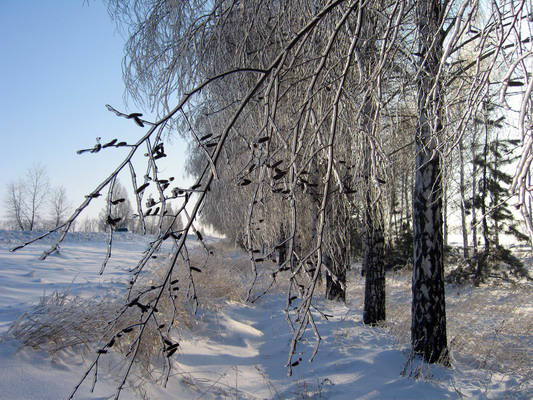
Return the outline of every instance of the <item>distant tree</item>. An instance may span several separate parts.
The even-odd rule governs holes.
[[[23,221],[22,212],[22,189],[20,183],[11,182],[8,184],[7,191],[6,200],[7,216],[9,220],[9,223],[12,228],[21,230],[25,230],[25,226]]]
[[[97,218],[92,218],[88,216],[84,218],[86,219],[81,220],[79,224],[77,226],[77,231],[80,232],[97,232],[99,229],[99,222]]]
[[[122,184],[117,180],[112,190],[112,194],[107,206],[103,208],[99,215],[98,224],[101,231],[106,231],[108,226],[115,230],[122,229],[131,229],[131,225],[133,220],[133,210],[126,190]]]
[[[481,104],[475,120],[475,128],[472,134],[472,195],[465,203],[465,211],[471,215],[472,223],[472,231],[473,253],[471,258],[467,258],[468,263],[456,269],[448,278],[451,282],[473,281],[476,286],[484,282],[489,278],[509,279],[508,275],[503,267],[507,264],[510,274],[519,277],[528,276],[519,260],[514,257],[500,245],[500,234],[511,235],[520,241],[527,241],[528,237],[518,229],[513,214],[508,205],[508,189],[512,182],[512,176],[506,172],[509,166],[516,162],[516,150],[519,144],[519,140],[505,139],[501,137],[504,127],[505,116],[498,112],[496,105],[488,98]],[[482,248],[478,243],[478,224],[480,229],[479,235],[482,239]]]
[[[13,182],[10,182],[8,186],[6,200],[7,216],[14,228],[22,230],[34,230],[42,219],[42,212],[46,204],[49,193],[49,181],[45,167],[41,164],[37,163],[27,170],[25,176]]]
[[[500,133],[504,127],[505,116],[493,116],[496,110],[494,105],[487,101],[482,104],[481,115],[475,120],[483,133],[484,138],[478,150],[475,146],[474,151],[473,165],[480,171],[480,177],[472,183],[477,187],[477,193],[467,205],[470,212],[477,210],[480,214],[484,251],[488,250],[492,244],[499,245],[499,233],[505,233],[511,235],[522,241],[529,239],[525,235],[517,230],[515,221],[505,199],[508,192],[508,188],[512,182],[512,176],[506,172],[508,166],[517,161],[516,150],[519,145],[519,140],[502,139]]]
[[[67,197],[66,190],[63,186],[59,186],[52,189],[49,196],[48,201],[50,209],[50,215],[51,223],[52,227],[56,227],[65,222],[66,218],[68,215],[70,209],[70,205]]]
[[[179,231],[182,227],[182,222],[180,217],[175,218],[178,213],[178,210],[170,204],[167,206],[163,216],[162,223],[162,231],[168,231],[166,230],[175,231]]]
[[[161,207],[156,205],[152,208],[155,212],[145,216],[145,225],[146,233],[154,235],[158,233],[160,228],[163,231],[169,230],[173,231],[177,231],[181,229],[181,218],[175,218],[178,213],[173,207],[172,204],[168,204],[163,212],[161,212]],[[141,233],[142,231],[139,220],[135,220],[131,225],[131,230],[137,233]],[[148,204],[152,201],[150,197],[146,203]]]

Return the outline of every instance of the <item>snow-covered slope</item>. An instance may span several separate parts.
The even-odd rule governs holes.
[[[298,347],[300,362],[290,378],[284,365],[287,361],[289,343],[292,336],[284,311],[285,301],[283,295],[273,292],[253,304],[229,301],[218,307],[200,311],[188,330],[181,332],[179,351],[173,357],[172,373],[165,387],[150,381],[148,367],[143,375],[133,375],[120,398],[177,399],[414,399],[493,398],[532,398],[531,386],[521,384],[518,378],[480,369],[472,370],[459,363],[452,369],[424,365],[409,359],[408,349],[402,348],[386,329],[365,327],[361,321],[360,299],[354,299],[344,305],[318,300],[318,304],[332,317],[327,321],[317,317],[319,331],[322,338],[320,350],[312,363],[308,361],[315,343],[312,335]],[[127,233],[114,237],[113,256],[104,275],[98,275],[106,250],[106,239],[104,234],[71,234],[61,248],[61,252],[41,262],[39,258],[47,243],[38,243],[11,254],[8,249],[29,238],[28,233],[2,231],[0,235],[0,335],[0,399],[65,399],[83,375],[94,354],[78,346],[50,354],[42,349],[20,348],[20,343],[5,333],[13,321],[39,303],[42,297],[56,292],[93,301],[97,304],[119,298],[126,288],[129,277],[128,270],[134,266],[150,239]],[[110,353],[100,367],[103,376],[98,380],[94,393],[89,392],[93,379],[88,380],[74,398],[87,399],[106,399],[114,395],[121,366],[119,357]],[[228,262],[238,262],[239,252],[232,252]]]

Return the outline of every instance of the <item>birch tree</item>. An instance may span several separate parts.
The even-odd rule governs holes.
[[[67,193],[65,187],[59,186],[54,188],[50,191],[49,200],[48,200],[50,212],[51,223],[53,227],[59,226],[64,222],[68,215],[70,211],[70,205],[67,197]]]
[[[412,314],[411,339],[413,351],[420,354],[427,362],[436,362],[447,357],[446,317],[445,310],[443,243],[442,208],[442,180],[440,155],[437,148],[438,139],[442,136],[442,96],[441,91],[442,83],[438,74],[443,53],[444,35],[440,28],[443,18],[443,12],[440,0],[417,1],[416,8],[416,19],[418,39],[419,72],[417,77],[418,101],[418,124],[415,137],[416,153],[416,169],[413,198],[413,226],[414,246],[412,292]]]
[[[15,182],[11,182],[8,186],[8,192],[6,198],[6,202],[8,217],[20,230],[33,230],[37,228],[38,224],[43,222],[43,212],[49,193],[49,180],[47,174],[46,169],[43,165],[36,163],[26,171],[26,174]]]

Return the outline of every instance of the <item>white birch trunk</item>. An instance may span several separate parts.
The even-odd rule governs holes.
[[[419,39],[420,69],[417,81],[418,87],[418,125],[415,139],[416,153],[416,169],[413,199],[413,218],[414,258],[412,288],[412,322],[411,339],[414,352],[421,355],[426,362],[447,362],[447,347],[443,256],[442,180],[440,155],[437,151],[437,137],[442,131],[441,114],[440,83],[436,77],[442,52],[443,39],[439,28],[441,5],[439,0],[419,0],[417,4],[417,22]]]

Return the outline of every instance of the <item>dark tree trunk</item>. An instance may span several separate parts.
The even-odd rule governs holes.
[[[323,261],[326,267],[326,299],[341,302],[345,302],[346,298],[346,278],[347,272],[350,266],[350,249],[349,238],[350,234],[349,225],[349,216],[340,204],[334,204],[330,214],[328,224],[330,227],[330,233],[327,240],[326,250],[324,254]]]
[[[282,223],[281,225],[278,238],[278,244],[276,248],[277,250],[277,262],[280,267],[287,259],[287,244],[285,238],[284,226]]]
[[[422,356],[425,362],[448,362],[445,303],[443,251],[442,184],[440,155],[437,150],[437,136],[442,132],[442,102],[440,98],[440,83],[437,76],[438,68],[442,52],[443,36],[439,28],[442,16],[440,0],[419,0],[417,4],[417,24],[418,30],[420,70],[417,80],[418,90],[418,125],[415,139],[416,151],[416,169],[413,199],[413,218],[414,258],[412,286],[412,317],[411,340],[413,351]]]
[[[494,142],[497,150],[493,152],[493,171],[497,171],[500,170],[501,166],[500,164],[501,154],[497,149],[499,141],[499,130],[496,130],[496,134]],[[500,223],[499,219],[492,213],[493,228],[494,234],[492,240],[495,247],[499,247],[500,245],[499,239]],[[498,190],[494,190],[491,196],[491,209],[496,209],[500,204],[500,194]]]
[[[476,208],[477,188],[477,165],[476,161],[477,131],[477,127],[476,124],[473,132],[471,149],[472,155],[472,193],[471,197],[472,199],[471,210],[472,214],[471,221],[472,247],[473,245],[473,258],[476,259],[478,251],[477,228],[477,212]]]
[[[472,216],[471,220],[472,240],[473,248],[472,257],[472,261],[475,265],[476,272],[475,281],[476,286],[478,285],[481,277],[482,261],[483,254],[478,251],[477,216],[477,206],[478,208],[477,199],[478,195],[477,164],[477,155],[476,151],[477,141],[477,126],[475,126],[472,139],[472,201],[471,208]]]
[[[365,278],[365,294],[363,316],[363,323],[373,325],[385,320],[386,316],[385,298],[386,298],[384,254],[384,247],[383,219],[379,203],[373,194],[375,191],[372,177],[374,173],[372,164],[371,153],[372,149],[368,137],[366,137],[364,148],[365,200],[365,210],[364,255],[363,262]],[[362,128],[364,132],[371,132],[374,110],[374,104],[371,98],[367,96],[364,101],[363,110],[363,119]]]
[[[443,203],[442,207],[443,227],[443,246],[446,247],[448,246],[448,220],[447,216],[448,202],[447,198],[448,194],[448,186],[446,181],[447,177],[447,171],[440,170],[442,175],[443,173],[442,194]]]
[[[365,233],[364,256],[364,264],[366,265],[365,278],[365,293],[363,317],[364,324],[374,325],[380,322],[385,321],[386,317],[385,295],[386,289],[384,258],[384,237],[381,223],[378,219],[380,214],[376,210],[377,206],[375,205],[367,209]]]
[[[488,185],[487,185],[489,177],[488,175],[489,139],[488,116],[487,102],[484,102],[483,112],[484,124],[484,130],[485,136],[484,140],[483,155],[482,178],[481,197],[482,229],[483,240],[484,246],[484,251],[487,252],[489,251],[489,233],[487,211],[487,206],[486,201],[488,193]]]
[[[405,225],[406,225],[410,224],[411,218],[410,208],[410,204],[412,197],[409,192],[410,185],[412,185],[412,179],[410,179],[410,174],[412,174],[412,171],[411,171],[405,175],[404,191],[405,203],[405,218],[406,219],[402,220],[401,227],[401,232],[405,232]]]
[[[476,255],[475,259],[476,265],[476,270],[474,280],[474,285],[479,286],[484,280],[484,273],[487,256],[488,256],[489,248],[487,213],[486,199],[488,190],[487,186],[488,178],[488,148],[489,144],[487,115],[486,104],[484,102],[483,113],[483,117],[484,139],[481,170],[481,178],[479,191],[481,218],[482,229],[481,233],[483,238],[483,251],[479,252],[476,251]],[[474,203],[473,210],[476,208]],[[474,163],[476,163],[476,159],[474,159]]]
[[[346,282],[346,276],[347,266],[337,261],[334,262],[329,255],[324,255],[324,263],[332,272],[335,276],[333,277],[330,273],[326,271],[326,298],[329,300],[341,302],[345,302],[346,298],[345,286]]]
[[[360,124],[363,139],[364,181],[364,205],[365,209],[363,272],[365,276],[365,294],[363,316],[363,323],[373,325],[384,321],[386,316],[385,307],[385,291],[384,238],[384,223],[379,195],[379,188],[376,188],[379,168],[379,156],[373,152],[372,140],[378,140],[372,136],[376,134],[375,129],[377,108],[374,94],[369,92],[364,95]],[[362,69],[367,71],[369,75],[376,64],[376,56],[378,52],[379,43],[368,39],[360,51],[359,58],[362,62]],[[362,14],[363,25],[362,30],[364,37],[374,37],[376,26],[376,14],[367,14],[364,8]]]
[[[460,199],[461,221],[463,244],[463,256],[466,261],[469,257],[468,238],[468,234],[466,217],[466,213],[465,198],[466,198],[465,191],[464,166],[464,151],[461,138],[458,149],[459,149],[460,176],[460,193],[461,201]]]

